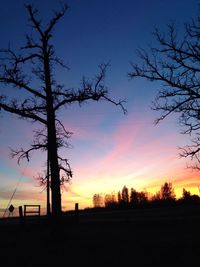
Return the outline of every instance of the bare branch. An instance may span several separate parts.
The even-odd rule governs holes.
[[[40,117],[33,112],[32,112],[29,110],[25,110],[18,108],[14,106],[8,105],[2,102],[0,102],[0,108],[7,112],[15,114],[23,118],[33,119],[31,120],[36,121],[41,122],[41,123],[46,125],[47,123],[48,122],[44,119]]]
[[[117,102],[105,96],[103,98],[109,102],[110,102],[115,105],[118,106],[120,106],[124,114],[128,113],[127,112],[126,108],[124,107],[124,103],[126,103],[126,100],[121,100]]]
[[[122,101],[117,102],[108,97],[108,91],[104,83],[106,72],[106,70],[109,65],[108,63],[105,64],[98,65],[100,70],[93,81],[89,80],[84,77],[83,77],[82,81],[82,85],[81,89],[78,90],[78,92],[73,90],[61,91],[54,91],[53,94],[58,97],[56,99],[61,98],[58,102],[58,103],[54,108],[55,111],[59,109],[62,106],[76,102],[80,104],[85,101],[90,100],[98,101],[101,99],[103,99],[116,105],[121,107],[124,113],[126,113],[127,112],[123,105],[125,102],[125,100],[120,100]]]
[[[174,24],[168,25],[168,34],[161,34],[159,30],[155,29],[155,35],[157,42],[157,47],[152,47],[147,51],[141,48],[138,53],[142,63],[138,65],[138,64],[131,63],[132,69],[128,74],[130,78],[134,78],[139,77],[147,79],[149,81],[154,81],[158,82],[161,88],[153,104],[153,109],[161,112],[161,116],[156,120],[156,124],[163,120],[170,115],[175,113],[179,114],[179,122],[184,129],[182,133],[194,136],[199,134],[200,126],[200,83],[199,79],[200,75],[200,70],[199,66],[200,62],[200,21],[197,17],[197,21],[193,20],[191,24],[186,24],[185,35],[180,42]],[[199,157],[200,143],[198,137],[193,140],[193,145],[184,147],[182,150],[181,157],[189,157],[200,165]],[[197,164],[195,168],[197,170]]]
[[[26,5],[31,25],[35,31],[33,36],[26,36],[26,41],[24,46],[20,50],[21,54],[17,54],[10,49],[0,51],[0,83],[8,87],[21,90],[21,96],[18,100],[16,96],[10,96],[6,91],[5,96],[0,94],[0,109],[18,116],[25,119],[29,119],[34,122],[39,122],[43,124],[44,129],[36,130],[33,141],[28,149],[12,150],[12,157],[18,156],[18,164],[23,159],[29,161],[33,151],[40,150],[47,151],[48,155],[48,170],[51,174],[52,208],[53,215],[57,217],[61,215],[61,201],[60,186],[63,186],[64,182],[69,182],[72,177],[72,172],[68,160],[60,157],[59,154],[60,149],[71,147],[67,140],[71,137],[72,133],[66,130],[64,125],[58,118],[58,112],[61,107],[65,105],[69,105],[76,102],[80,104],[88,100],[98,101],[102,99],[121,107],[125,114],[126,110],[123,105],[124,101],[116,102],[109,97],[105,81],[106,70],[109,64],[101,64],[99,67],[99,73],[91,80],[87,79],[83,77],[80,88],[76,89],[64,90],[65,87],[56,82],[55,63],[60,67],[68,67],[56,56],[54,46],[50,43],[53,29],[62,16],[63,17],[68,7],[64,5],[60,12],[54,12],[54,15],[45,28],[37,17],[38,11],[31,5]],[[46,180],[41,178],[43,184]]]
[[[60,125],[63,131],[66,138],[70,138],[71,137],[73,133],[72,132],[68,132],[65,128],[65,127],[60,120],[56,118],[57,123]]]
[[[36,19],[35,16],[38,12],[38,10],[33,8],[33,6],[31,5],[25,5],[26,9],[27,8],[30,18],[30,20],[33,24],[34,28],[38,31],[41,37],[44,37],[44,33],[42,32],[41,25],[40,27],[41,22]]]
[[[0,82],[7,84],[10,84],[15,86],[21,89],[22,88],[31,93],[35,96],[39,97],[40,98],[45,99],[45,96],[40,93],[37,91],[33,89],[26,84],[22,82],[9,78],[0,77]]]
[[[18,164],[20,164],[20,161],[24,159],[26,159],[29,163],[30,159],[30,153],[35,150],[46,149],[46,145],[40,144],[35,144],[30,146],[32,147],[30,148],[26,150],[25,150],[22,148],[18,149],[20,150],[15,150],[11,148],[10,147],[11,153],[11,157],[13,158],[17,156],[18,158]]]
[[[65,182],[69,182],[72,177],[72,173],[71,169],[70,164],[69,164],[67,159],[63,159],[62,157],[58,156],[59,161],[60,159],[59,168],[60,170],[64,171],[65,175],[64,177],[64,174],[61,178],[61,183],[63,184]]]
[[[59,12],[55,11],[55,13],[54,11],[55,15],[51,20],[49,23],[49,24],[45,32],[45,36],[48,36],[51,31],[52,33],[53,28],[61,17],[63,17],[65,13],[68,8],[69,7],[65,4],[64,6],[63,4],[62,10]]]

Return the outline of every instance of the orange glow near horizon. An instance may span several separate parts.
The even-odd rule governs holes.
[[[185,167],[191,163],[189,159],[180,158],[178,148],[190,144],[190,136],[178,134],[181,129],[177,122],[180,113],[171,114],[155,127],[154,120],[162,114],[157,111],[153,111],[150,107],[159,91],[163,88],[161,81],[151,82],[144,79],[129,79],[126,74],[132,70],[130,61],[139,66],[144,63],[135,51],[140,47],[148,50],[148,44],[157,47],[155,37],[152,33],[154,25],[158,25],[161,32],[167,32],[169,22],[176,19],[178,28],[196,13],[196,1],[176,1],[176,5],[172,8],[167,1],[128,1],[122,8],[121,1],[105,1],[107,7],[99,1],[70,1],[72,6],[69,13],[61,22],[52,37],[55,53],[62,62],[70,67],[70,71],[60,68],[58,63],[52,66],[52,89],[67,90],[71,88],[78,93],[82,87],[83,78],[94,86],[97,81],[97,87],[108,90],[108,97],[116,102],[125,99],[124,106],[128,111],[125,116],[119,105],[114,105],[105,98],[70,103],[56,111],[56,118],[60,120],[68,132],[73,132],[72,136],[68,141],[74,149],[63,149],[59,147],[59,156],[69,160],[73,174],[72,182],[66,185],[67,191],[62,192],[62,205],[64,210],[74,209],[75,203],[79,203],[80,208],[93,207],[92,198],[95,193],[99,193],[103,195],[122,190],[123,186],[155,194],[165,182],[172,182],[177,198],[181,197],[183,188],[199,196],[200,174]],[[30,162],[22,161],[18,167],[17,159],[11,159],[9,148],[28,150],[34,138],[34,131],[47,126],[36,123],[30,123],[25,120],[20,120],[12,114],[7,112],[2,108],[0,114],[0,210],[5,209],[14,191],[17,187],[12,203],[15,207],[26,204],[41,204],[44,210],[46,206],[46,192],[39,186],[35,177],[46,172],[46,166],[47,156],[45,152],[34,151],[31,155]],[[22,11],[23,7],[22,1],[1,1],[1,10],[5,11],[0,18],[2,27],[0,26],[1,46],[5,48],[11,41],[13,49],[17,52],[19,47],[26,45],[26,41],[23,37],[25,33],[33,35],[31,28],[27,27],[26,16],[26,10]],[[29,92],[31,91],[12,87],[10,83],[8,87],[1,85],[0,96],[3,95],[2,101],[14,103],[13,98],[19,100],[19,107],[27,97],[30,101],[30,105],[35,106],[34,99],[40,105],[46,105]],[[43,81],[31,68],[29,64],[21,69],[30,88],[45,94]],[[51,18],[50,10],[59,10],[58,1],[37,1],[36,4],[44,23]],[[109,61],[105,79],[98,82],[99,63]],[[0,72],[4,74],[4,65],[7,60],[0,59],[3,63]],[[58,94],[59,99],[54,101],[56,106],[63,96]],[[40,63],[34,62],[36,68],[40,67]],[[180,41],[183,32],[180,27]]]
[[[92,198],[95,193],[99,193],[103,195],[120,191],[125,184],[129,189],[134,188],[138,191],[146,191],[153,195],[160,190],[161,185],[165,182],[172,182],[177,198],[181,197],[183,188],[190,191],[193,194],[199,194],[198,190],[199,184],[199,173],[186,169],[186,161],[178,157],[177,146],[181,145],[188,141],[185,137],[170,129],[171,125],[169,121],[170,127],[166,128],[166,124],[162,124],[155,128],[152,124],[152,120],[147,116],[142,116],[136,120],[134,113],[130,113],[121,122],[110,130],[105,134],[98,130],[85,130],[80,127],[70,127],[75,132],[72,138],[75,143],[74,149],[67,151],[72,167],[74,175],[71,184],[67,185],[68,190],[62,194],[62,202],[63,210],[74,210],[75,203],[79,203],[79,208],[93,207]],[[24,167],[18,167],[19,176],[21,175],[24,177],[21,182],[14,198],[14,206],[37,203],[46,208],[46,195],[39,186],[35,178],[37,174],[46,168],[45,163],[46,155],[41,153],[34,156],[28,165],[24,162]],[[16,184],[16,180],[11,182],[8,177],[14,178],[14,173],[9,174],[8,169],[12,170],[17,165],[15,161],[5,161],[6,156],[1,154],[2,162],[5,162],[5,172],[0,173],[0,177],[5,179],[5,189],[1,192],[2,206],[6,206],[14,188]],[[95,123],[98,127],[98,122],[95,117]],[[101,116],[101,123],[103,119]]]

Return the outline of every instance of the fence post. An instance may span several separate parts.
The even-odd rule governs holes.
[[[79,210],[79,208],[78,203],[75,203],[75,210],[77,214]]]
[[[20,223],[23,224],[24,223],[24,219],[22,206],[19,206],[19,211]]]
[[[75,217],[74,215],[75,222],[78,222],[79,220],[79,204],[77,203],[75,203]]]

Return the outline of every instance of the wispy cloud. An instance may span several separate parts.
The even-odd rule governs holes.
[[[159,189],[163,182],[168,181],[172,182],[179,191],[181,187],[191,188],[198,185],[198,175],[185,169],[185,161],[179,159],[177,148],[177,140],[183,143],[184,136],[177,138],[178,134],[165,125],[157,127],[153,127],[152,118],[147,115],[140,115],[140,119],[136,119],[135,113],[131,113],[105,132],[100,130],[103,122],[103,116],[96,120],[94,129],[78,126],[68,127],[75,133],[72,137],[72,143],[75,144],[74,149],[62,152],[64,156],[70,159],[74,173],[72,184],[68,186],[68,191],[62,194],[63,203],[63,207],[67,209],[71,208],[73,209],[76,202],[81,203],[82,207],[92,205],[92,197],[94,193],[105,193],[116,192],[126,185],[130,188],[133,187],[138,190],[146,189],[154,192]],[[22,167],[18,167],[16,172],[16,165],[9,160],[4,161],[4,165],[7,171],[5,172],[8,180],[14,174],[9,173],[8,169],[15,169],[16,181],[20,174],[26,182],[22,183],[20,188],[16,195],[16,201],[37,201],[45,203],[45,193],[40,195],[38,187],[35,193],[30,189],[30,185],[35,186],[37,183],[34,178],[45,169],[45,154],[36,154],[27,166],[24,162]],[[7,192],[1,192],[1,198],[9,199],[11,191],[5,190]],[[3,179],[3,174],[1,173],[1,179]]]

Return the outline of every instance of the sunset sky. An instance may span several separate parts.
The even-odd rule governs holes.
[[[116,100],[121,99],[126,99],[125,107],[129,111],[125,116],[121,109],[109,103],[103,102],[95,103],[89,102],[81,106],[74,105],[62,110],[59,115],[67,130],[72,131],[73,135],[69,141],[73,148],[64,151],[64,156],[69,159],[73,172],[73,180],[67,185],[67,191],[63,191],[62,198],[63,210],[73,209],[77,201],[81,208],[92,206],[92,196],[96,193],[106,194],[120,191],[125,184],[128,188],[132,187],[139,191],[144,190],[153,193],[159,190],[162,184],[167,181],[173,183],[177,196],[181,195],[183,186],[193,193],[199,194],[198,190],[200,174],[186,168],[190,161],[180,158],[178,148],[189,143],[189,136],[181,135],[181,130],[176,117],[171,116],[156,127],[153,121],[160,115],[149,107],[159,89],[159,85],[138,79],[129,81],[127,74],[131,69],[130,62],[140,62],[135,50],[140,47],[144,48],[155,43],[152,33],[155,26],[165,32],[167,23],[174,21],[181,34],[183,24],[188,21],[197,14],[199,1],[173,0],[164,1],[160,0],[140,0],[70,0],[66,2],[70,7],[65,16],[57,25],[53,40],[57,54],[71,67],[69,71],[60,71],[55,74],[56,78],[68,88],[78,88],[83,75],[93,78],[98,71],[98,65],[103,62],[111,62],[106,78],[106,84],[110,92],[110,96]],[[27,148],[33,138],[33,129],[38,129],[39,125],[16,119],[14,116],[1,112],[0,117],[0,210],[5,209],[14,190],[18,184],[17,191],[11,203],[16,207],[20,205],[37,203],[45,207],[45,192],[39,187],[35,178],[37,174],[45,171],[46,154],[38,152],[33,153],[30,163],[23,161],[19,167],[16,159],[11,159],[9,147],[16,148],[22,147]],[[24,45],[25,34],[31,30],[23,3],[30,3],[24,0],[1,0],[0,5],[0,48],[5,48],[9,46],[14,49]],[[33,0],[34,5],[39,10],[44,23],[50,18],[53,10],[57,10],[61,1],[51,0]],[[0,86],[0,94],[5,93]]]

